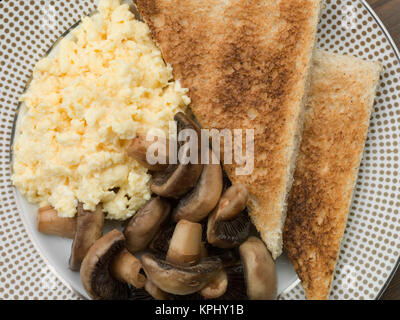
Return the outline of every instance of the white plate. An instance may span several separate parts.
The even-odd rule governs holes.
[[[400,110],[398,100],[400,96],[400,84],[398,77],[400,71],[399,54],[387,32],[369,7],[362,1],[349,1],[327,0],[319,30],[319,47],[340,53],[346,53],[372,60],[379,60],[386,66],[378,94],[364,157],[336,271],[331,298],[336,299],[374,299],[379,296],[395,269],[400,252],[400,221],[399,158],[398,139],[400,135]],[[72,272],[68,268],[71,240],[47,236],[36,232],[36,207],[29,204],[10,184],[9,164],[2,161],[1,168],[4,172],[0,178],[0,191],[3,195],[1,210],[7,214],[1,216],[0,233],[0,267],[1,273],[0,298],[73,298],[71,291],[66,286],[58,287],[58,280],[52,278],[48,271],[53,272],[70,288],[86,298],[78,273]],[[12,122],[18,99],[32,72],[32,68],[58,38],[84,15],[91,13],[95,8],[95,1],[61,1],[34,1],[0,3],[0,15],[5,23],[0,29],[1,52],[0,59],[1,76],[0,81],[1,126],[0,133],[6,143],[0,145],[2,159],[8,159],[12,129]],[[297,277],[286,257],[282,256],[277,262],[279,292],[282,299],[304,299],[304,294],[296,281]],[[36,255],[26,237],[17,212],[18,212],[32,241],[42,257]],[[46,286],[43,278],[50,278],[57,286]],[[29,249],[29,260],[24,249]],[[50,267],[46,269],[41,259]]]

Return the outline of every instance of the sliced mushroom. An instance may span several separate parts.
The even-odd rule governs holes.
[[[71,250],[71,254],[69,262],[69,266],[71,270],[78,271],[81,265],[81,263],[87,253],[89,249],[97,239],[101,238],[103,230],[104,222],[104,215],[102,211],[102,206],[100,205],[97,206],[95,211],[88,211],[83,209],[83,204],[79,202],[78,207],[78,211],[76,221],[76,230],[74,239]]]
[[[128,251],[132,253],[132,254],[145,249],[156,234],[168,216],[170,211],[170,204],[165,200],[159,197],[154,197],[140,210],[134,215],[128,223],[124,231],[124,234],[126,238],[126,244]]]
[[[179,198],[195,187],[203,169],[202,161],[197,161],[197,163],[190,163],[186,164],[180,163],[176,165],[170,165],[164,172],[156,172],[153,176],[153,181],[151,186],[151,190],[158,195],[169,198]],[[184,113],[180,112],[175,115],[175,119],[178,123],[178,130],[189,128],[194,130],[197,132],[198,142],[196,146],[199,156],[201,151],[200,138],[200,128],[189,118]],[[188,155],[192,146],[188,143],[184,143],[179,149],[179,153]]]
[[[230,187],[225,191],[218,204],[217,210],[216,212],[218,220],[223,221],[228,221],[236,218],[239,213],[245,209],[247,204],[248,198],[248,193],[247,189],[244,185],[240,184],[235,184]]]
[[[227,274],[225,270],[221,270],[200,292],[200,293],[204,298],[209,299],[216,299],[220,297],[225,294],[226,291],[228,286],[228,279]]]
[[[228,280],[228,286],[226,292],[218,299],[223,300],[247,300],[248,298],[246,290],[246,281],[245,281],[243,265],[241,264],[239,265],[230,267],[226,269],[227,276]]]
[[[220,259],[222,263],[225,268],[229,268],[233,266],[236,266],[241,264],[239,252],[238,252],[237,248],[224,249],[213,246],[209,244],[206,245],[206,251],[207,249],[208,256],[216,256]]]
[[[149,245],[149,249],[150,249],[155,252],[165,254],[167,253],[170,243],[173,234],[175,229],[175,224],[169,224],[165,226],[164,226],[160,229],[156,235],[152,240]]]
[[[268,250],[262,240],[255,237],[249,237],[249,239],[240,246],[239,250],[244,270],[247,287],[247,295],[250,300],[269,300],[276,299],[277,295],[277,281],[275,269],[275,264]]]
[[[153,180],[151,186],[151,190],[156,194],[163,197],[170,198],[178,198],[185,194],[189,191],[196,185],[199,178],[203,169],[203,164],[198,164],[189,163],[187,164],[170,165],[166,171],[160,172],[156,172],[153,176]],[[182,147],[188,150],[189,147],[186,145]]]
[[[147,276],[157,287],[166,292],[178,295],[187,295],[201,290],[207,283],[211,281],[216,274],[223,268],[221,262],[217,257],[206,258],[202,259],[197,265],[187,267],[179,266],[166,261],[150,253],[146,253],[141,258],[143,268]]]
[[[54,235],[63,237],[68,238],[74,238],[75,232],[76,222],[76,218],[67,218],[59,217],[57,211],[51,206],[39,208],[37,216],[37,227],[39,232],[50,235]]]
[[[155,142],[151,142],[147,141],[145,136],[139,135],[131,140],[127,151],[129,156],[130,156],[137,160],[138,162],[151,171],[163,171],[167,169],[169,161],[168,150],[169,146],[167,140],[162,149],[165,149],[165,154],[158,154],[158,158],[165,159],[165,163],[161,163],[151,164],[148,162],[147,155],[147,151],[150,146],[154,143],[160,144],[164,142],[159,141]],[[159,147],[159,152],[161,151]]]
[[[87,253],[82,263],[80,273],[83,286],[91,298],[96,299],[114,300],[117,299],[128,299],[130,295],[129,287],[127,283],[119,280],[112,276],[110,269],[113,260],[125,247],[125,239],[122,233],[117,230],[112,230],[93,244]]]
[[[199,293],[203,298],[208,299],[216,299],[224,295],[227,289],[228,284],[228,280],[226,271],[223,268]],[[209,256],[209,251],[206,246],[206,244],[202,241],[201,252],[201,257],[204,258]],[[224,261],[221,257],[222,255],[217,256],[221,259],[221,262],[224,266]],[[232,250],[223,250],[224,252]]]
[[[151,280],[147,279],[145,286],[145,289],[154,299],[159,300],[171,300],[172,298],[170,294],[163,291],[154,284]]]
[[[223,186],[222,175],[222,170],[220,164],[213,164],[211,163],[204,166],[202,173],[195,188],[182,198],[173,212],[173,218],[177,223],[180,219],[184,219],[195,222],[198,222],[204,219],[216,206],[221,195]],[[210,160],[212,153],[210,150]]]
[[[201,136],[201,130],[198,124],[184,113],[182,112],[177,112],[179,113],[175,114],[174,119],[177,122],[178,126],[178,131],[179,131],[185,128],[190,128],[194,129],[197,133],[199,140]]]
[[[116,279],[121,281],[126,282],[137,288],[141,288],[145,285],[146,277],[141,273],[142,267],[140,260],[131,254],[124,248],[120,253],[117,254],[111,263],[111,270],[112,274]]]
[[[166,257],[166,261],[182,266],[188,266],[197,264],[200,259],[201,253],[202,228],[200,224],[191,222],[186,220],[180,220],[176,226],[172,237]]]
[[[246,207],[248,197],[248,193],[246,187],[240,184],[236,184],[227,189],[221,198],[216,208],[210,216],[209,215],[207,226],[207,241],[214,246],[221,248],[232,248],[240,245],[244,241],[246,240],[249,234],[251,224],[247,212],[243,211]]]

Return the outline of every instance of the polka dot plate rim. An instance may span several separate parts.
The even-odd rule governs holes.
[[[380,60],[385,67],[375,106],[375,112],[371,120],[371,128],[344,239],[332,289],[331,299],[372,299],[379,298],[395,272],[400,254],[400,238],[394,235],[400,230],[399,203],[392,199],[400,199],[397,177],[391,169],[398,169],[398,151],[395,141],[400,135],[400,128],[394,125],[399,122],[400,109],[397,101],[400,96],[400,85],[398,81],[400,56],[398,50],[383,24],[365,1],[327,0],[320,24],[318,46],[337,53],[345,53],[373,60]],[[86,294],[68,281],[47,253],[32,231],[32,223],[27,222],[35,208],[22,205],[18,193],[11,185],[9,155],[14,117],[18,104],[18,99],[29,79],[34,65],[63,33],[79,21],[82,16],[88,15],[95,10],[96,4],[95,0],[62,2],[40,0],[7,2],[0,5],[0,14],[4,23],[0,28],[0,44],[2,48],[0,56],[0,107],[1,116],[0,131],[4,139],[0,146],[1,162],[0,186],[3,196],[0,205],[1,218],[0,231],[0,272],[0,299],[70,299],[85,298]],[[305,299],[301,286],[295,278],[289,289],[281,292],[280,299]],[[354,274],[357,284],[347,283],[346,275],[342,271],[348,267],[347,274]],[[21,252],[29,250],[29,257],[22,257]],[[67,266],[68,255],[60,264]],[[370,245],[365,247],[364,240]]]

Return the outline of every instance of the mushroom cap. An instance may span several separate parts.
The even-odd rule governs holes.
[[[165,158],[166,162],[165,164],[161,163],[152,164],[148,163],[147,158],[147,151],[148,147],[154,143],[162,143],[161,141],[151,142],[147,141],[145,136],[139,135],[131,140],[128,147],[127,152],[129,156],[135,159],[143,166],[151,171],[162,171],[167,169],[169,160],[168,155],[168,144],[166,141],[165,150],[165,154],[159,155],[159,158]]]
[[[146,283],[145,284],[145,289],[147,293],[151,295],[155,300],[172,300],[172,295],[171,295],[168,293],[163,291],[154,284],[151,280],[147,279]]]
[[[130,295],[130,290],[128,284],[115,279],[110,272],[110,265],[115,256],[125,248],[125,239],[122,233],[118,230],[114,229],[95,242],[89,250],[82,263],[80,273],[83,286],[91,298],[96,299],[112,300],[123,299],[128,299]]]
[[[277,298],[277,281],[274,261],[265,244],[259,239],[255,237],[249,237],[249,239],[240,246],[239,250],[244,270],[247,287],[247,295],[250,300],[272,300]]]
[[[220,248],[231,248],[239,246],[242,242],[246,240],[249,234],[251,225],[249,217],[245,209],[247,204],[248,194],[246,187],[240,184],[236,184],[228,188],[222,196],[217,206],[211,215],[209,216],[207,226],[207,239],[210,244]]]
[[[168,216],[170,211],[170,204],[166,200],[159,197],[153,197],[149,202],[132,217],[125,228],[124,233],[126,240],[127,250],[133,254],[146,248],[147,246],[159,230],[162,224]]]
[[[248,192],[246,187],[242,184],[234,184],[227,189],[222,196],[220,200],[216,209],[217,220],[222,221],[228,221],[233,219],[237,217],[239,213],[243,211],[246,207],[248,200]]]
[[[101,237],[103,232],[104,220],[104,215],[102,211],[102,207],[100,204],[97,206],[95,211],[88,211],[83,209],[83,204],[79,202],[78,207],[78,212],[76,220],[76,230],[74,240],[71,249],[71,254],[69,262],[69,266],[71,270],[78,271],[84,258],[88,251],[95,241]]]
[[[238,246],[242,243],[248,238],[250,231],[251,223],[250,218],[247,211],[242,211],[235,219],[228,221],[215,221],[214,225],[214,229],[215,239],[212,245],[222,248],[233,248]]]
[[[227,289],[228,285],[228,277],[226,271],[222,269],[204,288],[200,291],[200,293],[204,298],[209,299],[216,299],[224,295]]]
[[[153,178],[153,182],[151,186],[151,190],[158,195],[169,198],[179,198],[195,187],[203,169],[200,159],[198,159],[197,163],[192,163],[190,162],[186,164],[180,163],[176,165],[171,165],[164,171],[154,173]],[[198,157],[200,157],[201,146],[200,141],[201,133],[200,129],[195,122],[188,117],[182,112],[178,112],[174,118],[177,122],[179,132],[184,129],[194,129],[197,133],[197,143],[196,147],[198,152]],[[179,150],[179,154],[184,154],[188,155],[191,149],[193,140],[188,143],[181,143]]]
[[[222,173],[221,164],[211,164],[211,163],[204,166],[203,170],[195,188],[182,198],[173,212],[173,219],[177,222],[182,219],[185,219],[194,222],[198,222],[204,219],[216,206],[221,195],[223,186]]]
[[[155,252],[165,254],[167,253],[170,243],[172,237],[175,229],[175,224],[167,224],[169,225],[162,226],[150,243],[148,248]]]
[[[147,276],[157,287],[166,292],[178,295],[184,295],[191,294],[200,290],[222,269],[222,264],[219,258],[214,257],[202,259],[197,265],[191,266],[180,266],[170,263],[151,253],[146,253],[141,257],[143,268]]]
[[[178,131],[180,131],[180,129],[187,128],[189,128],[187,127],[194,129],[197,133],[199,138],[201,135],[201,129],[197,123],[187,115],[183,112],[177,112],[179,113],[175,114],[174,119],[177,122],[178,126]]]
[[[170,198],[178,198],[185,194],[192,189],[196,185],[199,178],[203,169],[203,164],[197,164],[189,163],[187,164],[170,165],[165,171],[155,172],[153,176],[153,180],[151,186],[151,190],[156,194],[163,197]],[[188,146],[184,146],[183,148],[188,148]]]

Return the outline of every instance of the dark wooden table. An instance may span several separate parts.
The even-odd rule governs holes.
[[[400,0],[367,0],[367,1],[375,11],[383,22],[399,48],[400,48]],[[400,267],[390,284],[388,288],[385,292],[382,297],[383,300],[400,300]]]

